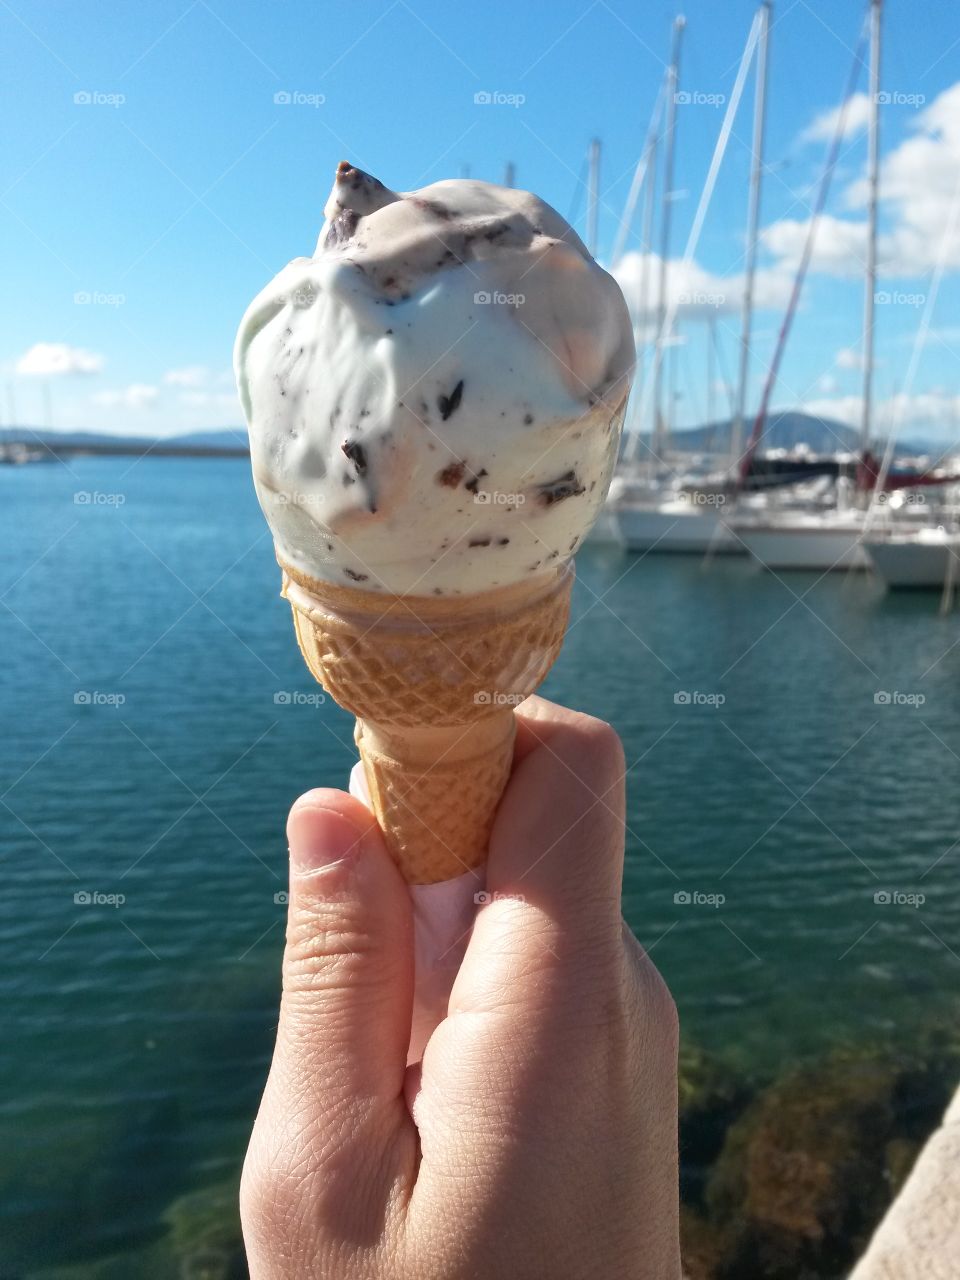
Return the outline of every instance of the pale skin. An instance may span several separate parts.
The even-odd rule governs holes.
[[[365,806],[338,790],[312,790],[294,805],[288,822],[291,874],[282,1004],[274,1059],[244,1166],[240,1208],[252,1280],[540,1280],[678,1280],[677,1019],[673,1001],[652,963],[621,921],[620,898],[624,843],[624,762],[619,740],[609,725],[535,698],[520,708],[516,762],[493,829],[486,881],[494,901],[481,908],[451,998],[449,1012],[428,1043],[421,1068],[405,1069],[412,996],[412,920],[408,893]]]

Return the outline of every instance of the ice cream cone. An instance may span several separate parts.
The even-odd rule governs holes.
[[[567,626],[573,571],[571,563],[529,581],[468,596],[396,596],[337,586],[309,577],[282,561],[284,595],[291,605],[299,646],[313,675],[340,705],[357,716],[356,736],[372,805],[391,852],[409,884],[427,884],[453,878],[483,863],[495,811],[510,771],[515,731],[514,708],[536,689],[556,660]]]

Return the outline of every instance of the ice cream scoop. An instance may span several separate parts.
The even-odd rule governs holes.
[[[470,181],[443,182],[402,195],[344,163],[340,165],[315,256],[291,262],[249,307],[238,336],[234,362],[249,426],[255,485],[272,531],[301,651],[310,670],[340,705],[353,713],[369,799],[393,855],[410,885],[435,884],[477,870],[485,859],[493,818],[511,767],[517,705],[538,687],[560,651],[568,619],[573,554],[598,513],[612,474],[633,363],[632,332],[619,286],[594,262],[565,220],[532,194]]]
[[[317,581],[402,596],[470,595],[522,582],[554,570],[573,555],[599,511],[612,475],[634,356],[632,329],[618,285],[591,257],[566,220],[533,194],[470,180],[442,181],[414,192],[398,193],[345,162],[339,166],[314,257],[294,259],[254,300],[240,325],[234,364],[249,429],[255,484],[282,563]]]

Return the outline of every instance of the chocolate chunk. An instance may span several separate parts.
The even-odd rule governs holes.
[[[585,492],[584,488],[579,482],[575,473],[571,470],[554,480],[538,486],[538,501],[543,505],[548,506],[568,498],[579,495]]]
[[[353,463],[356,468],[358,475],[363,476],[367,473],[367,460],[364,448],[358,441],[346,440],[341,445],[341,449],[345,456]]]
[[[455,411],[461,403],[464,384],[462,378],[456,385],[448,397],[442,394],[438,396],[437,404],[443,421],[446,421]]]
[[[487,469],[482,469],[472,476],[470,480],[465,483],[465,489],[473,495],[477,495],[479,480],[488,475]]]
[[[468,544],[469,547],[488,547],[491,543],[491,539],[489,536],[484,538],[471,539]]]
[[[422,200],[417,202],[443,221],[450,220],[453,215],[452,211],[444,205],[438,202]]]
[[[360,582],[368,580],[368,575],[359,573],[349,568],[344,568],[344,574],[349,578],[354,581]]]
[[[503,537],[498,540],[497,545],[502,546],[508,545],[511,540],[507,537]]]
[[[351,210],[344,209],[336,214],[332,220],[324,242],[324,249],[331,249],[343,244],[350,240],[356,230],[359,220],[359,215]]]
[[[533,414],[528,412],[524,416],[523,421],[525,425],[531,425],[534,420]]]
[[[465,463],[462,461],[456,461],[437,473],[437,482],[445,487],[457,488],[461,481],[465,472]]]

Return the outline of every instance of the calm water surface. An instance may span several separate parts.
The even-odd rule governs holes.
[[[0,1049],[0,1276],[15,1276],[145,1243],[162,1231],[164,1209],[181,1194],[222,1181],[237,1169],[267,1067],[276,1012],[285,880],[284,815],[293,798],[314,784],[343,784],[353,757],[351,719],[330,702],[320,705],[298,654],[269,541],[242,461],[90,459],[0,471],[3,541],[3,725],[0,741],[4,874],[0,908],[0,978],[6,1031]],[[956,874],[960,851],[960,617],[938,618],[935,598],[886,598],[868,578],[763,575],[740,562],[632,557],[590,549],[579,557],[574,623],[545,693],[610,720],[623,736],[630,772],[625,914],[673,987],[687,1038],[747,1066],[771,1071],[837,1043],[909,1031],[917,1022],[956,1017],[960,927]]]

